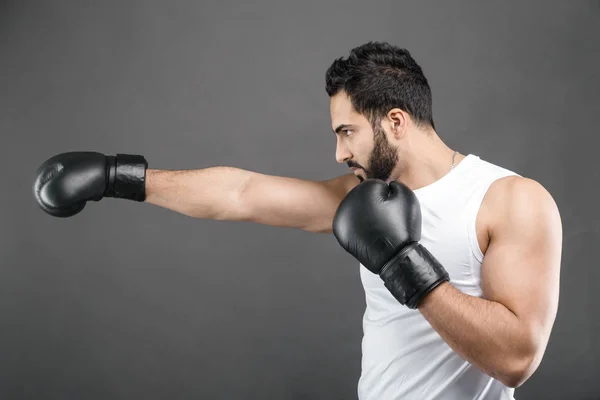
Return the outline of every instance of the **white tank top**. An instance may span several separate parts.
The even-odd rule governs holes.
[[[361,376],[358,385],[358,396],[360,400],[426,400],[433,399],[456,400],[513,400],[514,390],[482,372],[475,366],[461,358],[440,336],[418,310],[412,310],[399,304],[385,287],[381,278],[360,265],[360,274],[366,297],[366,308],[363,319],[362,362]],[[483,255],[477,240],[475,221],[484,196],[491,184],[498,179],[516,173],[482,160],[473,154],[467,156],[451,171],[436,182],[415,191],[420,203],[422,214],[422,237],[420,241],[441,263],[449,273],[451,285],[469,295],[481,297],[480,271]]]

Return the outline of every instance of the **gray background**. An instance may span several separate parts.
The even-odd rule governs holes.
[[[323,74],[333,59],[370,40],[384,40],[408,48],[423,67],[433,89],[435,122],[444,141],[464,153],[471,153],[540,181],[555,197],[563,216],[564,244],[559,315],[544,359],[537,373],[515,393],[518,399],[600,399],[600,303],[596,297],[599,288],[598,121],[600,106],[600,5],[599,1],[452,2],[240,1],[73,1],[15,1],[0,2],[0,114],[2,190],[0,210],[0,399],[355,399],[360,366],[361,319],[365,304],[356,262],[339,247],[333,236],[241,223],[191,219],[150,205],[111,200],[90,204],[80,216],[64,220],[52,218],[37,208],[30,189],[37,166],[53,154],[74,150],[144,153],[153,168],[184,169],[229,165],[265,173],[323,180],[346,172],[346,166],[336,165]]]

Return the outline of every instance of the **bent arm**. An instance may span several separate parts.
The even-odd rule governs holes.
[[[491,231],[491,237],[482,266],[481,279],[483,298],[474,297],[463,293],[448,284],[443,284],[426,297],[419,309],[425,317],[448,344],[462,357],[509,387],[518,387],[530,377],[539,366],[546,348],[557,311],[562,241],[562,227],[557,207],[550,195],[536,182],[524,178],[513,177],[502,179],[493,184],[485,198],[483,206],[494,210],[495,217]]]
[[[285,177],[267,175],[232,167],[221,166],[202,169],[177,171],[159,170],[147,170],[146,181],[146,202],[195,218],[253,222],[273,226],[297,228],[313,232],[329,233],[336,208],[348,191],[359,182],[354,175],[349,174],[324,181],[314,181]]]

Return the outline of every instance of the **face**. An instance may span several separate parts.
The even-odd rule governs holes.
[[[388,182],[398,163],[398,148],[389,142],[386,131],[381,126],[377,125],[373,128],[368,119],[355,111],[349,98],[343,91],[330,98],[330,109],[333,129],[336,134],[337,145],[336,150],[336,160],[340,163],[347,163],[349,167],[354,169],[355,174],[361,182],[366,179],[376,178]]]

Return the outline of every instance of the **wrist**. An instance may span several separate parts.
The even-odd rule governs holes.
[[[449,281],[449,276],[447,272],[439,262],[426,248],[416,242],[407,246],[390,261],[381,271],[380,275],[386,287],[395,298],[402,304],[412,309],[416,309],[422,299],[443,282]]]
[[[127,199],[141,202],[145,200],[146,196],[145,184],[146,180],[146,172],[148,164],[144,157],[140,155],[118,154],[115,156],[106,156],[106,163],[107,168],[106,175],[107,184],[104,196],[118,198]]]
[[[146,197],[144,201],[151,202],[152,197],[156,195],[158,191],[158,186],[161,179],[161,172],[163,175],[166,171],[159,170],[153,169],[146,169],[145,187],[145,191]]]
[[[446,292],[448,291],[451,286],[448,281],[444,281],[434,288],[422,298],[417,307],[420,311],[425,312],[435,306],[436,301],[444,297]]]

